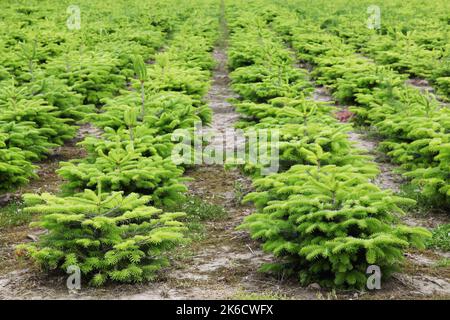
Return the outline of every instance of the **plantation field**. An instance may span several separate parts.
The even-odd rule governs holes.
[[[238,299],[242,300],[295,299],[450,299],[450,2],[445,0],[317,1],[295,0],[160,0],[102,1],[3,1],[0,13],[0,299]]]

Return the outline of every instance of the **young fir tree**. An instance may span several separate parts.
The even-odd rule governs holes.
[[[161,92],[150,95],[145,101],[145,116],[143,124],[152,129],[154,135],[160,135],[173,132],[177,129],[183,128],[185,129],[193,127],[195,123],[202,122],[204,125],[210,123],[212,115],[211,109],[202,102],[194,100],[189,96],[180,92]],[[140,104],[137,92],[128,92],[112,99],[105,99],[105,105],[102,109],[102,114],[95,113],[89,114],[86,120],[101,128],[105,128],[109,127],[115,129],[123,128],[125,126],[124,119],[124,112],[131,106],[137,106]]]
[[[173,143],[171,140],[171,135],[155,135],[155,130],[146,126],[145,124],[139,124],[133,129],[134,145],[135,151],[140,153],[144,157],[150,157],[155,155],[159,155],[163,158],[167,158],[171,156],[171,151],[173,147]],[[89,157],[96,157],[99,151],[101,150],[106,154],[112,149],[114,149],[120,146],[125,148],[130,142],[130,129],[126,128],[121,128],[117,130],[110,128],[105,128],[104,132],[100,138],[92,137],[88,137],[78,144],[85,148],[89,154]]]
[[[45,270],[61,270],[65,272],[69,266],[79,266],[84,278],[92,285],[99,286],[110,280],[120,282],[136,282],[154,279],[160,269],[169,264],[165,252],[183,241],[185,228],[179,220],[185,213],[163,213],[158,209],[146,205],[151,197],[132,194],[125,196],[120,192],[102,193],[100,189],[96,192],[89,190],[72,197],[63,198],[48,194],[36,195],[25,195],[26,212],[42,214],[40,220],[32,225],[47,229],[48,233],[40,237],[39,242],[20,245],[17,249],[19,255],[25,255],[33,260]]]
[[[186,187],[182,182],[181,176],[183,172],[183,168],[178,168],[169,158],[165,159],[158,156],[144,157],[134,149],[133,143],[130,143],[123,147],[119,145],[105,153],[99,149],[97,156],[92,160],[89,158],[83,161],[62,162],[60,169],[57,170],[58,174],[68,181],[64,188],[65,191],[70,194],[87,188],[96,189],[101,182],[105,191],[124,191],[125,193],[138,192],[138,193],[152,195],[152,201],[156,204],[169,204],[180,199],[182,193],[186,191]]]
[[[28,160],[29,154],[16,147],[8,147],[9,136],[0,132],[0,192],[8,192],[15,188],[28,182],[32,178],[37,178],[35,171],[36,167]]]
[[[35,128],[35,124],[32,122],[21,122],[17,123],[13,121],[9,122],[0,121],[0,134],[4,134],[5,139],[3,141],[8,148],[12,148],[15,147],[21,149],[25,154],[27,160],[39,160],[49,152],[51,147],[56,147],[57,144],[50,143],[43,132],[46,129]]]
[[[46,138],[50,143],[63,144],[65,140],[72,138],[75,134],[75,127],[71,126],[67,124],[68,119],[64,119],[60,118],[56,107],[45,105],[45,101],[41,100],[20,100],[10,99],[7,101],[0,101],[0,121],[9,122],[15,121],[16,123],[25,122],[30,125],[39,130],[41,135]]]
[[[83,95],[83,104],[92,104],[99,105],[102,99],[114,96],[124,84],[126,78],[120,72],[118,59],[112,53],[106,52],[98,52],[90,51],[82,55],[74,50],[66,54],[63,54],[49,61],[46,65],[46,71],[49,76],[54,75],[63,80],[70,86],[73,91]]]
[[[143,120],[145,116],[145,82],[148,78],[147,73],[147,68],[143,59],[142,56],[138,55],[133,55],[132,58],[134,72],[140,83],[141,105],[140,119]]]
[[[390,191],[383,191],[367,181],[367,176],[351,166],[326,166],[319,168],[315,166],[296,165],[284,173],[276,174],[256,180],[255,185],[258,191],[248,195],[244,201],[253,201],[259,210],[245,219],[240,228],[250,230],[252,237],[264,241],[263,248],[281,258],[280,263],[264,265],[263,270],[277,272],[281,271],[296,274],[301,283],[318,282],[324,286],[363,287],[367,282],[366,273],[368,265],[376,265],[380,267],[384,278],[397,269],[403,258],[403,250],[410,246],[423,247],[425,238],[430,236],[429,232],[422,228],[412,228],[397,224],[396,214],[403,214],[400,206],[414,203],[413,200],[397,197]]]

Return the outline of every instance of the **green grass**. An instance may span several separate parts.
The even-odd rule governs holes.
[[[182,261],[191,259],[194,253],[191,248],[190,244],[194,241],[198,241],[203,240],[206,234],[205,229],[205,222],[210,221],[215,221],[226,218],[228,214],[226,210],[222,206],[211,204],[196,196],[186,195],[184,200],[173,205],[162,208],[167,212],[185,212],[187,216],[185,223],[188,230],[187,235],[189,240],[183,245],[172,252],[172,257],[177,260]]]
[[[0,228],[5,228],[12,227],[29,223],[31,220],[31,215],[23,211],[23,204],[19,202],[14,202],[4,207],[0,207]]]
[[[427,246],[430,248],[439,249],[448,252],[450,252],[450,224],[444,224],[432,230],[432,238],[427,242]]]
[[[205,231],[204,221],[217,221],[226,218],[228,215],[227,211],[221,206],[209,203],[196,196],[187,195],[184,200],[173,205],[164,207],[163,210],[170,212],[185,212],[187,215],[185,222],[189,232],[189,237],[192,240],[199,240],[203,238]]]
[[[201,199],[200,197],[188,195],[184,200],[174,205],[164,208],[168,211],[177,211],[186,212],[189,222],[215,221],[225,218],[228,214],[226,210],[221,206],[209,203]]]

